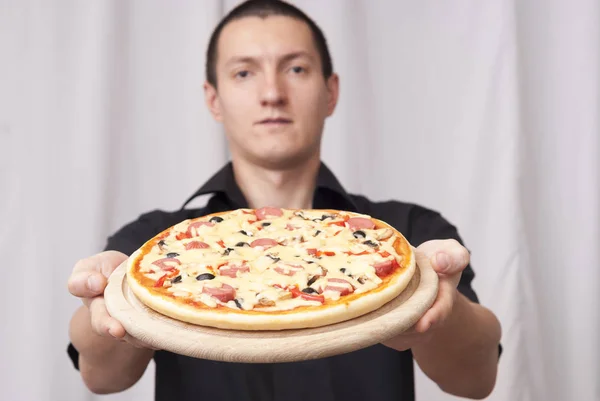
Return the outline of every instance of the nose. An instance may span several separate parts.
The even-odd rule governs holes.
[[[285,104],[287,100],[285,85],[282,81],[281,78],[275,75],[275,76],[266,77],[264,81],[260,97],[261,105],[265,107],[268,106],[281,106]]]

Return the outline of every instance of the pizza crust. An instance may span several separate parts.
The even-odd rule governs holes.
[[[127,262],[127,282],[135,296],[143,303],[157,312],[183,322],[223,329],[255,331],[260,330],[281,330],[319,327],[349,320],[376,310],[402,293],[415,274],[416,264],[413,249],[403,235],[383,221],[370,217],[378,227],[389,227],[398,238],[396,247],[398,254],[404,257],[401,267],[386,277],[383,283],[376,288],[361,294],[353,294],[341,297],[338,302],[316,306],[303,306],[287,311],[264,312],[259,309],[250,311],[230,309],[225,307],[215,308],[199,308],[174,298],[158,294],[140,283],[133,272],[138,262],[143,255],[144,246],[134,252]],[[323,210],[323,212],[347,214],[351,216],[365,216],[360,214],[335,210]],[[226,214],[227,212],[205,216],[203,218]]]

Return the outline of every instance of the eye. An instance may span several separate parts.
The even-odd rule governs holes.
[[[235,74],[235,78],[246,78],[249,76],[250,72],[247,70],[244,70],[240,71]]]
[[[295,74],[300,74],[306,72],[306,69],[303,67],[299,66],[295,66],[291,68],[291,71]]]

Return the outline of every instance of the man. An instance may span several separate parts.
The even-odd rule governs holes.
[[[163,400],[358,400],[414,400],[413,358],[428,376],[447,392],[464,397],[483,398],[494,388],[499,353],[500,325],[492,313],[477,303],[477,298],[470,285],[473,276],[468,253],[461,244],[456,229],[437,213],[418,206],[397,202],[372,202],[365,197],[348,194],[320,159],[320,144],[325,119],[333,113],[338,99],[338,77],[333,71],[326,42],[319,28],[297,8],[278,1],[250,1],[235,8],[215,29],[208,48],[205,95],[209,110],[224,126],[233,161],[210,179],[190,200],[201,194],[213,193],[205,208],[191,210],[183,209],[174,212],[154,211],[125,226],[109,239],[106,251],[77,263],[69,280],[69,292],[83,300],[84,305],[77,310],[71,321],[69,353],[89,390],[98,393],[120,392],[135,384],[153,358],[156,363],[156,400]],[[439,294],[434,304],[410,332],[385,343],[347,354],[318,360],[283,364],[235,364],[201,360],[152,349],[127,335],[120,323],[108,315],[101,295],[109,275],[130,254],[152,236],[184,219],[242,207],[268,206],[294,208],[331,208],[358,211],[389,222],[406,235],[411,243],[430,258],[440,278]]]

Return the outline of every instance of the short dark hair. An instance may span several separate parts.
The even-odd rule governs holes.
[[[306,23],[309,27],[312,33],[316,48],[321,60],[323,76],[327,79],[333,74],[333,67],[331,58],[326,39],[323,33],[316,23],[302,11],[296,7],[286,2],[278,0],[249,0],[240,4],[231,10],[220,22],[212,33],[208,46],[206,57],[206,78],[209,83],[215,87],[217,86],[216,62],[217,60],[217,49],[219,38],[224,27],[230,22],[247,17],[255,17],[266,18],[270,16],[286,16]]]

